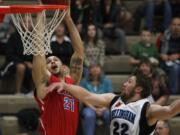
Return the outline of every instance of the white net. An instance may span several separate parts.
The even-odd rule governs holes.
[[[50,53],[52,53],[50,45],[51,37],[53,33],[57,27],[61,22],[65,15],[67,11],[66,9],[62,10],[57,9],[57,10],[54,11],[54,14],[49,21],[49,19],[47,19],[47,11],[45,11],[45,10],[40,13],[39,13],[35,16],[39,16],[41,19],[34,21],[34,17],[33,14],[28,13],[24,14],[11,14],[12,19],[14,24],[18,31],[21,37],[21,39],[23,43],[24,51],[24,55],[46,55]],[[40,27],[43,23],[43,27],[42,28]],[[28,19],[28,23],[27,21]]]

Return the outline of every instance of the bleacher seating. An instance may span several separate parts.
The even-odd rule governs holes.
[[[173,95],[172,97],[171,95],[168,101],[168,105],[169,104],[178,99],[180,99],[180,95]]]
[[[15,135],[21,131],[25,130],[24,129],[18,125],[18,117],[17,119],[16,114],[21,110],[27,108],[37,108],[37,105],[33,97],[31,96],[13,95],[0,95],[0,110],[2,117],[0,119],[0,128],[2,131],[3,135]],[[35,131],[33,132],[29,132],[32,133],[33,135],[38,134]]]
[[[37,132],[39,131],[28,131],[22,127],[19,126],[18,122],[18,118],[15,116],[4,116],[0,118],[0,126],[2,131],[2,135],[19,135],[19,133],[28,133],[28,135],[41,135]]]
[[[170,135],[179,135],[180,131],[180,117],[175,117],[169,120],[170,128]]]
[[[36,102],[35,102],[33,97],[22,96],[18,96],[14,95],[14,96],[7,95],[4,95],[0,96],[0,112],[2,112],[4,113],[3,117],[0,118],[0,126],[2,129],[4,134],[2,135],[17,135],[14,133],[18,133],[19,130],[21,130],[19,126],[18,125],[18,121],[16,117],[11,114],[13,114],[17,113],[20,110],[26,108],[30,108],[37,107],[37,106]],[[171,135],[179,135],[176,133],[180,133],[180,117],[177,116],[169,120],[171,128]],[[169,103],[171,103],[175,100],[180,98],[180,96],[170,96]],[[38,133],[34,132],[31,134],[34,135]],[[101,133],[99,130],[98,133]],[[5,114],[6,112],[6,116]],[[10,114],[12,115],[9,115]]]
[[[127,74],[131,73],[132,69],[132,67],[129,63],[129,60],[130,56],[128,55],[110,55],[105,57],[105,61],[104,70],[106,74]]]
[[[4,114],[14,114],[21,110],[23,108],[31,108],[36,107],[37,109],[37,105],[34,99],[35,98],[31,96],[19,95],[0,95],[0,112]]]
[[[0,126],[2,130],[2,134],[5,135],[17,135],[15,134],[19,133],[19,131],[18,118],[14,116],[4,116],[0,118]]]

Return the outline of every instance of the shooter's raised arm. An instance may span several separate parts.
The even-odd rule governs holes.
[[[39,98],[44,98],[47,93],[46,94],[45,88],[49,79],[50,75],[50,73],[47,69],[46,63],[46,59],[45,54],[38,54],[37,52],[37,55],[33,55],[33,60],[32,75],[36,90],[36,93]],[[38,31],[36,32],[43,33],[44,25],[42,19],[43,19],[41,15],[39,13],[37,16],[37,21],[39,21],[40,22],[38,26]],[[38,52],[40,50],[44,49],[43,44],[43,42],[37,40],[35,43],[37,48],[34,49],[34,51]],[[39,40],[45,41],[44,40],[45,37],[41,36],[40,36],[39,35]]]
[[[77,84],[81,81],[80,80],[82,75],[83,67],[84,51],[84,49],[82,41],[79,33],[70,15],[70,8],[69,10],[64,18],[65,23],[67,27],[68,31],[70,35],[71,40],[74,51],[74,52],[71,58],[70,65],[70,74],[73,79],[74,79],[76,85]]]

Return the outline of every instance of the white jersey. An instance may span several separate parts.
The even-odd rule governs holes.
[[[120,97],[115,97],[112,101],[110,106],[111,112],[111,116],[110,131],[110,135],[148,135],[154,130],[155,126],[156,125],[150,126],[149,127],[146,119],[146,109],[150,103],[149,102],[147,99],[143,99],[138,101],[126,104],[122,101]]]

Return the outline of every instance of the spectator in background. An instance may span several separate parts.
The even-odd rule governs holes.
[[[50,55],[56,56],[62,60],[60,61],[64,62],[62,63],[69,66],[71,57],[73,53],[73,49],[71,45],[71,42],[68,36],[66,36],[65,30],[65,26],[62,22],[56,29],[55,31],[55,35],[52,37],[51,44],[52,54]]]
[[[96,26],[93,24],[89,24],[87,28],[87,35],[84,41],[85,54],[84,65],[84,69],[85,73],[83,74],[87,75],[88,73],[88,69],[90,65],[95,64],[99,64],[102,68],[104,65],[105,49],[105,43],[101,40],[98,38]]]
[[[175,18],[174,17],[171,23],[170,28],[171,29],[166,30],[163,36],[161,47],[161,54],[162,64],[162,68],[167,72],[169,79],[171,94],[178,94],[180,89],[178,88],[178,84],[180,80],[180,18],[178,17]]]
[[[156,30],[154,31],[160,32],[162,31],[169,26],[172,16],[172,11],[171,6],[168,0],[146,0],[143,4],[139,6],[135,12],[134,19],[135,17],[134,24],[134,30],[137,31],[139,30],[141,24],[141,20],[144,16],[145,20],[144,25],[150,30],[152,31],[155,27]],[[160,18],[162,20],[161,18],[163,17],[163,24],[155,25],[154,27],[154,25],[158,18]],[[161,20],[160,22],[162,22]]]
[[[126,39],[125,32],[121,29],[117,27],[117,16],[119,13],[119,7],[114,0],[101,0],[97,11],[96,22],[99,28],[102,30],[104,40],[105,39],[107,39],[111,41],[115,40],[115,42],[113,45],[112,42],[111,42],[110,46],[106,46],[109,48],[105,51],[109,54],[123,54],[127,52]]]
[[[1,55],[5,55],[6,51],[6,45],[10,35],[11,34],[13,30],[13,26],[11,22],[11,18],[10,15],[5,15],[5,16],[2,22],[0,22],[0,53]],[[1,4],[1,0],[0,2]]]
[[[5,55],[6,51],[5,50],[6,44],[9,37],[13,30],[13,26],[12,24],[10,15],[5,15],[4,17],[2,13],[1,16],[3,18],[0,18],[0,55]],[[0,1],[0,5],[3,5],[3,1],[1,0]]]
[[[136,66],[139,64],[142,59],[146,59],[148,58],[151,62],[154,65],[158,65],[159,63],[159,56],[158,51],[156,47],[152,42],[152,35],[151,31],[150,31],[147,29],[143,29],[141,32],[141,36],[140,34],[141,40],[133,45],[132,46],[130,50],[130,54],[131,56],[130,60],[130,64]]]
[[[163,37],[164,32],[160,32],[157,36],[156,41],[156,46],[158,50],[159,54],[160,53],[161,45],[161,41]]]
[[[154,135],[170,135],[170,128],[169,124],[167,120],[161,120],[157,122]]]
[[[129,25],[132,20],[132,14],[130,13],[125,5],[123,0],[116,0],[116,2],[119,7],[120,8],[119,13],[117,17],[117,25],[118,27],[124,29],[122,30],[126,30],[127,29]]]
[[[154,99],[156,104],[163,105],[167,105],[167,103],[169,99],[170,94],[168,86],[168,79],[166,74],[161,74],[157,72],[159,71],[155,71],[152,75],[152,82],[153,86],[152,95]]]
[[[172,9],[172,15],[173,17],[177,17],[180,16],[180,7],[179,9],[180,5],[180,1],[178,0],[170,0],[171,5]]]
[[[154,24],[153,26],[154,22],[154,20],[153,22],[155,16],[158,16],[163,17],[164,21],[163,20],[163,24],[159,25],[158,27],[162,26],[162,28],[156,28],[160,30],[157,31],[162,31],[168,27],[170,23],[172,16],[172,11],[171,6],[169,2],[169,0],[149,0],[146,10],[145,17],[145,26],[149,28],[149,30],[153,30]]]
[[[85,88],[89,91],[91,92],[100,94],[112,92],[112,84],[110,80],[105,77],[102,70],[100,65],[94,64],[89,67],[89,76],[88,76],[81,81],[80,85]],[[99,117],[103,118],[106,129],[110,129],[108,128],[109,120],[109,113],[108,108],[93,108],[93,109],[88,106],[85,106],[82,108],[83,122],[84,135],[94,135],[95,131],[96,122],[96,118]],[[108,131],[107,132],[108,134]]]
[[[9,39],[7,43],[7,57],[6,62],[8,63],[12,62],[14,67],[15,67],[15,93],[18,94],[22,93],[23,88],[25,91],[23,92],[30,92],[31,89],[32,91],[32,86],[33,86],[31,74],[32,64],[32,56],[30,55],[23,55],[23,50],[24,50],[22,41],[20,36],[18,32],[16,30],[15,32],[11,34]],[[32,26],[29,24],[31,24],[29,19],[27,18],[25,19],[24,17],[24,23],[30,31],[32,30]],[[25,86],[24,88],[22,87]]]
[[[144,12],[146,8],[147,2],[147,1],[148,0],[144,1],[139,5],[137,7],[134,12],[133,17],[134,18],[133,21],[133,30],[135,33],[135,34],[140,32],[141,25],[142,25],[141,21],[142,17],[146,16],[145,15],[145,12]]]
[[[73,20],[74,21],[79,32],[82,38],[84,38],[84,34],[86,27],[87,29],[87,24],[95,22],[94,21],[95,11],[94,6],[92,6],[91,0],[75,0],[71,2],[72,6],[71,7],[71,13]],[[93,4],[95,4],[94,2]]]
[[[152,94],[149,98],[152,103],[156,102],[154,103],[161,105],[166,105],[169,98],[169,96],[168,83],[166,74],[164,72],[160,72],[160,70],[158,68],[154,67],[153,66],[149,60],[147,59],[143,60],[142,60],[139,66],[139,70],[142,71],[143,74],[146,75],[151,78],[153,89],[152,90]]]

